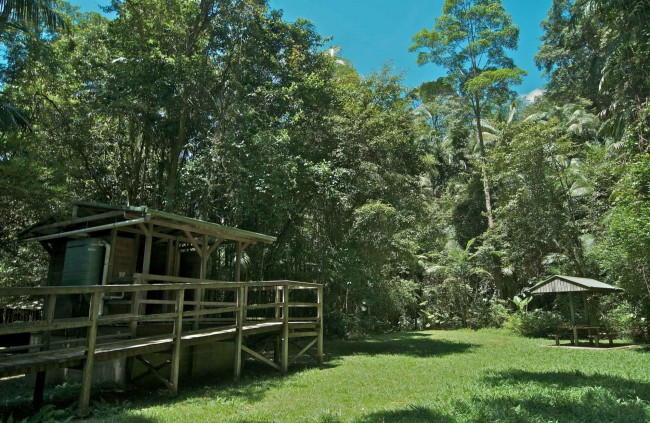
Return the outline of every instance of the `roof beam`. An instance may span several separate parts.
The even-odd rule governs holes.
[[[212,230],[205,228],[198,227],[193,225],[185,224],[178,224],[164,220],[154,218],[152,221],[156,225],[169,228],[176,229],[183,231],[192,231],[197,233],[210,235],[220,239],[246,242],[255,243],[258,241],[244,236],[240,236],[229,234],[224,231]]]
[[[29,233],[36,232],[40,232],[44,230],[57,228],[70,225],[108,218],[123,216],[125,212],[121,211],[112,211],[110,212],[102,213],[90,216],[79,218],[73,218],[68,220],[45,225],[41,226],[35,227],[29,230]]]
[[[120,222],[92,227],[81,229],[58,233],[54,234],[31,238],[27,239],[30,240],[43,241],[53,239],[72,236],[87,233],[122,227],[125,226],[131,226],[146,222],[145,218],[140,218],[142,219],[137,219]]]
[[[224,241],[223,239],[216,239],[213,245],[208,248],[206,255],[209,257]]]
[[[203,251],[198,242],[194,237],[188,230],[184,230],[184,232],[186,236],[190,241],[194,247],[197,254],[202,258],[203,256]]]

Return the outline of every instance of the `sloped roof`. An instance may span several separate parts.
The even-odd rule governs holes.
[[[555,275],[525,290],[527,293],[532,295],[548,293],[577,292],[617,292],[622,291],[622,289],[594,279],[561,275]]]
[[[46,239],[62,238],[67,236],[72,232],[84,231],[89,232],[101,229],[113,225],[131,225],[136,226],[144,222],[149,222],[159,226],[160,231],[164,230],[171,234],[183,234],[184,230],[211,236],[218,239],[240,241],[250,243],[271,243],[275,241],[275,237],[245,230],[229,227],[206,221],[151,209],[145,206],[130,206],[114,205],[98,203],[75,202],[76,211],[74,217],[47,224],[39,224],[24,231],[21,237],[39,240]]]

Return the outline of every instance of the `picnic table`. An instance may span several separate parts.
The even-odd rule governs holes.
[[[574,345],[578,345],[580,334],[585,334],[591,345],[595,343],[596,347],[600,347],[600,340],[603,338],[607,338],[611,346],[613,343],[614,334],[601,325],[581,325],[577,324],[575,325],[569,325],[559,326],[555,334],[551,334],[550,336],[555,338],[556,346],[560,345],[559,341],[561,336],[570,336],[571,342]]]

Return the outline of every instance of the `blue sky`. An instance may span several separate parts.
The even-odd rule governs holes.
[[[420,67],[415,63],[416,53],[408,53],[412,36],[423,28],[432,28],[434,20],[441,12],[443,0],[270,0],[271,7],[283,10],[285,19],[292,21],[301,17],[312,21],[321,35],[333,37],[331,44],[342,47],[342,55],[350,60],[362,75],[381,69],[384,64],[390,63],[397,72],[403,73],[405,84],[413,87],[443,75],[444,71],[432,65]],[[516,65],[528,72],[522,84],[514,89],[521,94],[526,94],[542,87],[545,83],[535,65],[533,58],[539,47],[539,37],[543,34],[539,24],[546,15],[552,0],[502,0],[506,9],[520,29],[519,50],[511,53]],[[71,3],[79,6],[84,10],[98,11],[97,4],[107,5],[109,0],[72,0]]]

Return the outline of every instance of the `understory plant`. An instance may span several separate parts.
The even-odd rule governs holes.
[[[562,325],[565,321],[561,315],[554,311],[550,311],[539,309],[527,312],[521,311],[511,314],[507,320],[505,327],[520,335],[528,337],[544,337],[557,330],[558,326]]]

